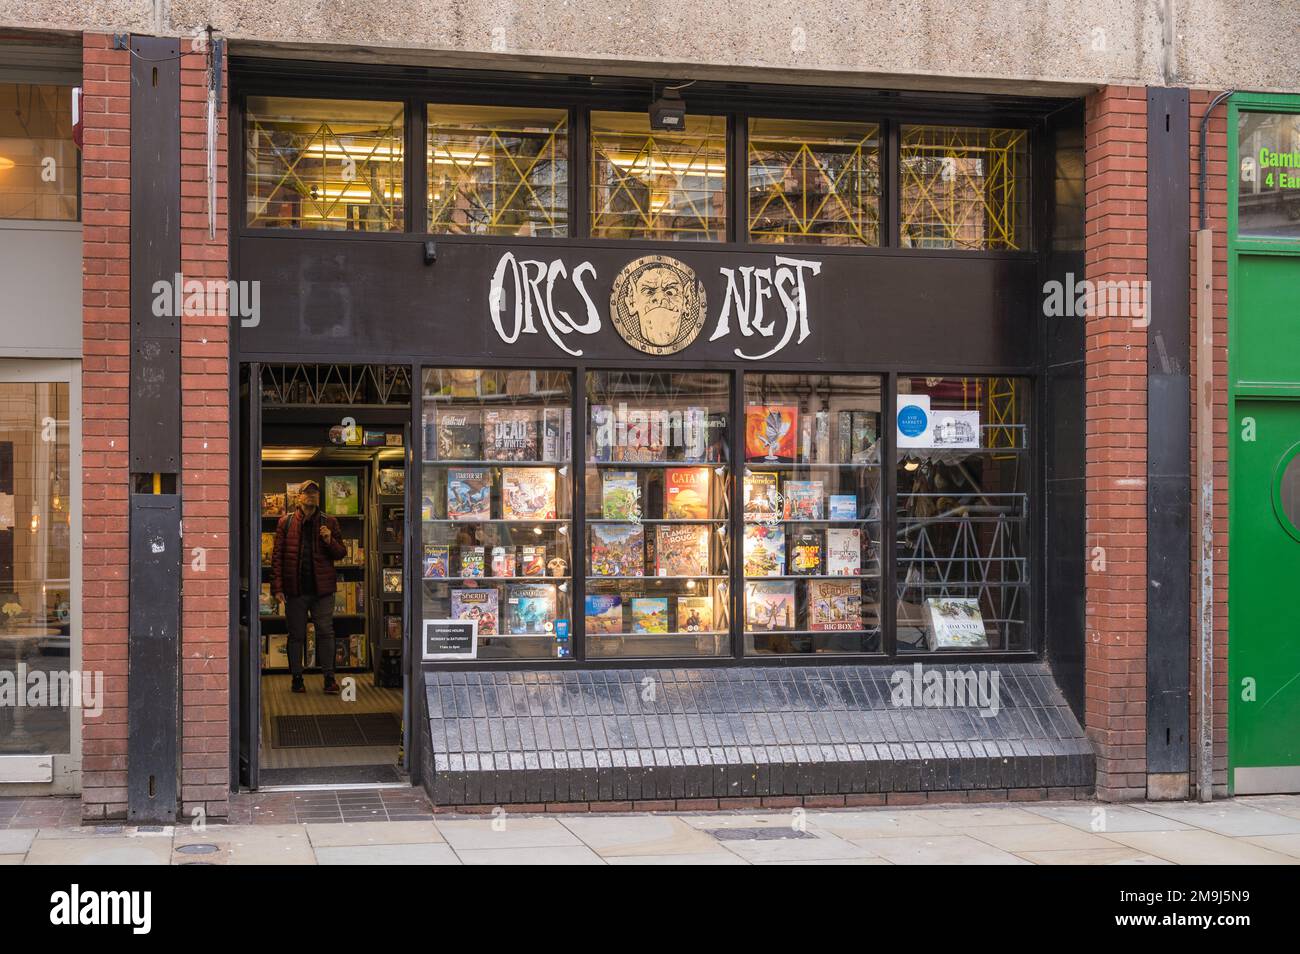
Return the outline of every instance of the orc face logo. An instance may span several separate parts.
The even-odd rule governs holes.
[[[620,335],[633,348],[652,355],[674,354],[691,344],[702,330],[707,312],[705,288],[691,268],[678,260],[666,256],[652,255],[633,260],[615,277],[610,298],[611,321]]]

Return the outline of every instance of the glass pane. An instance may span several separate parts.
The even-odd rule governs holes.
[[[568,235],[568,114],[565,110],[494,107],[429,105],[428,110],[428,172],[429,230],[436,233],[560,237]]]
[[[72,688],[68,679],[71,611],[70,554],[69,390],[67,383],[0,383],[0,672],[10,672],[15,686],[25,691],[24,705],[0,705],[0,753],[15,754],[69,753],[70,749],[70,708]],[[16,678],[25,671],[26,680]],[[36,673],[47,674],[38,681]]]
[[[1284,469],[1279,482],[1278,496],[1284,515],[1296,532],[1300,534],[1300,453],[1291,458]]]
[[[749,230],[752,241],[833,245],[877,246],[880,189],[878,129],[871,124],[755,119],[749,121],[749,156],[748,171]]]
[[[897,642],[899,653],[944,650],[1028,651],[1029,577],[1028,499],[1033,475],[1028,439],[1031,396],[1027,380],[995,377],[902,377],[898,399],[897,440],[897,538],[896,542]]]
[[[422,602],[424,619],[478,619],[478,659],[556,659],[570,655],[569,626],[570,619],[572,487],[570,477],[572,375],[561,371],[427,369],[423,378],[423,460],[421,522],[423,547]]]
[[[79,153],[72,138],[71,87],[0,83],[0,219],[75,221],[78,217]]]
[[[1300,114],[1249,112],[1244,111],[1239,114],[1238,230],[1239,237],[1291,240],[1300,239]]]
[[[403,227],[403,138],[404,106],[400,103],[253,96],[246,101],[246,176],[248,225],[264,227],[372,231],[401,231]]]
[[[880,451],[881,385],[879,377],[863,375],[746,374],[743,491],[744,628],[746,654],[870,653],[882,651],[880,624]]]
[[[903,126],[900,154],[901,246],[907,247],[991,250],[1017,250],[1029,247],[1029,185],[1028,130],[1018,129],[989,129],[965,127]]]
[[[730,654],[729,539],[730,492],[728,463],[730,376],[719,372],[676,373],[605,371],[588,373],[586,383],[591,418],[587,443],[585,482],[587,537],[585,628],[587,656],[714,656]]]
[[[726,117],[688,114],[684,131],[651,131],[647,113],[592,112],[591,117],[592,182],[591,193],[592,236],[599,238],[721,241],[726,235]]]

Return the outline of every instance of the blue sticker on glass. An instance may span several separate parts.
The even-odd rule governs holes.
[[[906,405],[898,411],[897,422],[898,430],[905,436],[909,438],[919,437],[926,429],[929,420],[926,413],[919,405]]]

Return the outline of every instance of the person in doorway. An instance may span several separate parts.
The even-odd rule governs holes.
[[[334,563],[347,554],[337,519],[320,511],[320,486],[310,479],[301,484],[296,509],[280,518],[275,533],[272,560],[271,587],[273,594],[284,604],[288,628],[288,651],[293,693],[306,692],[303,677],[307,622],[309,614],[315,627],[317,661],[324,675],[324,693],[336,694],[340,691],[334,675],[335,643],[333,623],[334,595],[337,588],[337,575]]]

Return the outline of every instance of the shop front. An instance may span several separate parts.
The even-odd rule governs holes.
[[[685,124],[665,127],[648,82],[543,82],[429,73],[354,77],[239,60],[233,65],[232,276],[257,304],[234,321],[240,580],[232,645],[242,671],[232,702],[237,782],[257,788],[272,758],[280,781],[411,779],[442,805],[786,797],[981,789],[1081,793],[1092,784],[1092,753],[1076,718],[1083,623],[1052,612],[1046,593],[1080,603],[1083,584],[1050,565],[1048,549],[1081,529],[1081,519],[1053,489],[1082,469],[1082,411],[1062,403],[1063,339],[1044,330],[1040,288],[1058,262],[1070,210],[1059,145],[1074,114],[1060,102],[692,85],[685,93]],[[282,610],[266,582],[266,541],[306,480],[317,480],[350,545],[338,572],[351,594],[335,600],[335,663],[357,678],[359,708],[311,706],[316,746],[295,744],[294,699],[268,709]],[[328,719],[355,718],[362,757],[340,758],[328,738]],[[397,734],[380,733],[377,708],[399,717]]]

